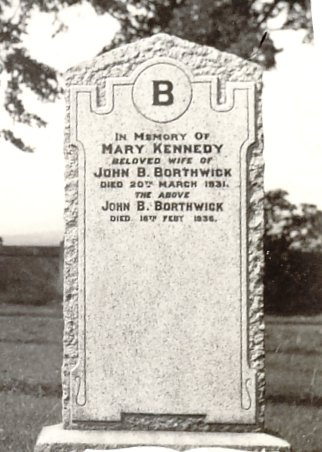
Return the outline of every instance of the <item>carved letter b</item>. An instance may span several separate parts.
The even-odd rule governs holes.
[[[153,105],[162,106],[167,106],[172,105],[174,101],[174,97],[172,93],[173,89],[173,83],[167,80],[156,80],[158,81],[153,81]]]

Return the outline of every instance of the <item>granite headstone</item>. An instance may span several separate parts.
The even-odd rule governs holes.
[[[104,450],[114,447],[145,445],[178,448],[221,446],[250,450],[287,451],[288,443],[262,433],[264,414],[264,343],[262,274],[263,266],[263,179],[261,97],[261,69],[256,65],[229,54],[162,34],[108,52],[67,72],[66,166],[64,334],[63,393],[63,427],[59,427],[61,448],[45,450],[80,451],[96,446]],[[55,432],[47,429],[38,442],[39,452]]]

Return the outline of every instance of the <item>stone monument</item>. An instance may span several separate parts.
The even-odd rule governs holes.
[[[263,262],[263,181],[261,97],[261,71],[258,66],[238,57],[162,34],[110,51],[67,72],[66,163],[65,254],[63,400],[63,424],[44,428],[38,439],[35,451],[76,452],[134,446],[162,446],[180,450],[202,447],[221,447],[252,451],[289,451],[289,443],[263,433],[264,407],[264,342],[262,274]]]

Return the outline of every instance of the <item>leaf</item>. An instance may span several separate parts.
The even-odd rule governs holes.
[[[29,152],[29,153],[33,152],[33,148],[30,148],[32,147],[26,145],[19,137],[15,136],[11,130],[5,129],[0,131],[0,136],[2,136],[5,140],[10,142],[16,147],[21,150],[25,152]]]

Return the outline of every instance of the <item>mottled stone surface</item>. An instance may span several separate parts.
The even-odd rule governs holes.
[[[162,34],[114,50],[67,72],[66,161],[64,341],[63,387],[63,419],[65,428],[182,430],[203,431],[261,429],[263,422],[264,361],[263,292],[262,279],[263,181],[261,95],[261,71],[258,66],[232,55]],[[134,140],[134,133],[186,134],[185,144],[211,144],[211,153],[184,155],[193,159],[191,163],[169,164],[170,154],[153,154],[153,140]],[[195,221],[196,211],[184,212],[183,219],[175,222],[163,221],[163,215],[182,215],[176,211],[156,210],[154,204],[161,192],[189,193],[189,202],[214,203],[214,211],[203,211],[212,221]],[[213,160],[202,168],[223,171],[206,179],[222,186],[206,187],[204,176],[174,176],[157,179],[153,168],[201,168],[200,157],[212,156]],[[157,114],[147,100],[151,97],[150,84],[157,79],[172,80],[174,87],[173,95],[181,104],[161,108]],[[160,158],[162,162],[115,165],[120,169],[131,169],[127,176],[109,179],[98,176],[103,169],[114,168],[112,157],[141,157]],[[141,154],[102,154],[102,143],[116,145],[115,133],[128,135],[123,144],[144,146]],[[197,180],[198,186],[192,189],[160,189],[159,180],[188,180]],[[145,199],[144,215],[156,216],[157,220],[141,221],[136,192],[152,192],[152,201]],[[130,212],[110,212],[107,203],[131,203]],[[123,181],[123,188],[101,189],[100,181]],[[113,213],[131,216],[130,222],[112,222],[110,218]],[[148,174],[145,178],[139,177],[137,166],[144,167]],[[210,135],[197,141],[196,132]],[[153,181],[141,188],[137,184],[142,181]],[[161,143],[179,144],[173,139]],[[159,88],[166,92],[167,84]]]
[[[288,443],[283,440],[264,433],[221,433],[179,432],[174,432],[140,431],[136,432],[126,431],[101,431],[89,430],[85,431],[73,430],[64,430],[61,425],[55,425],[43,429],[38,439],[35,452],[82,452],[90,450],[106,450],[132,447],[126,452],[151,452],[150,448],[155,452],[157,447],[168,448],[180,451],[189,450],[192,452],[218,452],[222,448],[228,451],[231,449],[236,449],[240,451],[257,452],[290,452],[290,447]]]

